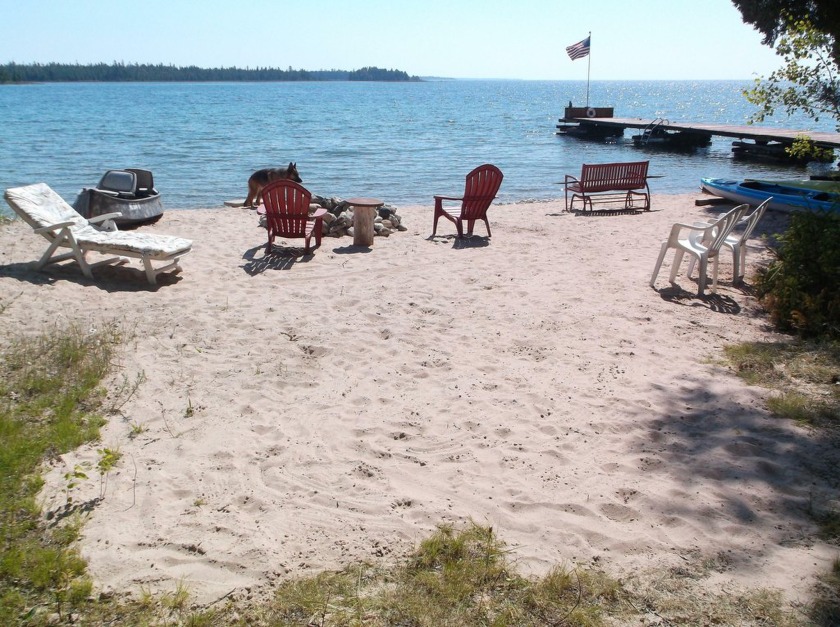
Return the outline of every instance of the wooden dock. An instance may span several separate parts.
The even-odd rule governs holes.
[[[802,136],[810,138],[817,146],[825,148],[840,148],[840,133],[820,132],[801,130],[791,130],[749,125],[728,125],[693,123],[673,123],[663,120],[649,120],[637,118],[595,117],[574,117],[563,121],[577,123],[583,131],[590,126],[594,132],[597,128],[604,129],[613,129],[618,132],[628,128],[645,129],[654,126],[664,131],[692,133],[705,133],[713,135],[754,141],[759,144],[770,142],[790,144]]]

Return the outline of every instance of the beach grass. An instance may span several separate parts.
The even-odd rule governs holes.
[[[768,407],[776,416],[792,419],[802,424],[833,429],[840,428],[840,343],[833,341],[810,341],[797,339],[789,342],[747,343],[726,347],[725,352],[734,369],[747,383],[773,389],[774,393],[768,400]]]
[[[12,624],[43,607],[51,607],[60,615],[75,607],[90,594],[92,585],[85,575],[85,565],[75,547],[81,525],[80,520],[71,518],[68,523],[50,529],[45,525],[36,499],[42,484],[40,466],[45,462],[84,443],[96,440],[104,419],[96,412],[106,394],[100,383],[111,367],[115,348],[120,342],[119,328],[113,325],[93,330],[74,326],[34,338],[21,338],[12,342],[0,365],[0,433],[3,444],[0,448],[0,505],[3,551],[0,560],[0,624]]]
[[[765,589],[711,593],[703,587],[703,581],[722,568],[712,559],[698,559],[696,563],[663,571],[639,572],[622,581],[595,567],[557,566],[541,578],[526,578],[516,572],[514,552],[488,527],[470,523],[458,529],[443,524],[405,559],[386,570],[366,563],[281,584],[260,612],[241,624],[291,625],[382,626],[492,625],[501,627],[525,625],[598,626],[625,624],[700,625],[772,625],[783,627],[803,624],[804,616],[785,607],[780,591]]]
[[[840,556],[833,563],[832,570],[820,578],[816,599],[811,608],[809,614],[814,623],[818,625],[840,625]]]
[[[622,613],[622,588],[618,582],[601,573],[573,568],[556,568],[543,578],[529,579],[517,574],[509,558],[511,552],[490,528],[472,523],[457,531],[452,525],[443,525],[421,543],[413,554],[396,567],[384,570],[368,565],[358,565],[336,573],[326,573],[309,579],[292,581],[280,586],[269,606],[270,615],[282,624],[389,625],[510,625],[539,624],[602,625],[604,616]]]

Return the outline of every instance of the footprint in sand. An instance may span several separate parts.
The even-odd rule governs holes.
[[[581,505],[573,503],[568,503],[564,504],[559,504],[557,507],[560,511],[582,517],[596,517],[595,513],[589,509]]]
[[[376,478],[382,475],[382,471],[378,468],[362,462],[356,466],[353,470],[353,474],[360,477],[365,478]]]
[[[307,357],[318,358],[325,356],[328,352],[327,348],[321,346],[307,345],[300,345],[299,348]]]
[[[631,522],[638,519],[640,516],[639,512],[632,508],[619,504],[606,504],[600,507],[600,511],[608,518],[616,522]]]
[[[616,494],[626,504],[631,500],[635,498],[640,493],[636,490],[631,488],[622,488],[617,491]]]

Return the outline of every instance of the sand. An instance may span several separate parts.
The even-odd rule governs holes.
[[[179,276],[161,278],[158,288],[148,288],[139,267],[102,269],[91,283],[73,265],[36,273],[31,267],[47,244],[19,221],[0,229],[0,326],[3,338],[40,332],[77,320],[94,330],[118,320],[127,338],[109,388],[145,379],[103,430],[102,442],[65,455],[49,469],[42,499],[47,512],[59,510],[65,498],[64,473],[83,462],[95,463],[102,446],[120,450],[122,460],[108,478],[104,500],[96,473],[72,491],[75,503],[90,503],[80,548],[100,589],[169,591],[183,581],[199,604],[264,588],[277,580],[365,560],[382,563],[402,556],[443,522],[492,524],[523,573],[539,575],[558,564],[596,565],[615,575],[713,560],[720,566],[708,581],[716,590],[734,586],[781,588],[790,601],[807,600],[815,575],[828,571],[838,551],[819,542],[808,510],[836,499],[836,456],[818,436],[795,424],[770,417],[764,405],[769,391],[744,384],[722,361],[722,347],[739,342],[779,340],[749,290],[750,273],[769,256],[758,239],[750,240],[746,288],[731,285],[731,259],[723,258],[718,294],[703,299],[682,271],[674,288],[666,281],[673,253],[668,254],[655,290],[647,284],[661,243],[674,223],[719,215],[721,207],[696,207],[695,195],[655,196],[651,213],[586,217],[563,211],[562,202],[495,205],[489,210],[494,237],[457,241],[448,222],[431,241],[432,205],[398,208],[409,230],[376,240],[370,249],[355,248],[351,238],[326,238],[314,255],[302,258],[299,241],[277,256],[263,257],[264,235],[252,210],[226,207],[170,212],[147,230],[194,239]],[[760,229],[772,232],[783,218],[768,212]]]

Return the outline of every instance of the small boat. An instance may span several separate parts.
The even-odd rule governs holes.
[[[95,188],[83,188],[72,205],[85,219],[119,211],[122,217],[114,218],[114,223],[120,227],[133,226],[153,223],[162,217],[164,210],[159,191],[155,190],[152,172],[147,170],[138,169],[108,170]]]
[[[805,165],[810,162],[831,163],[834,159],[833,150],[825,150],[816,155],[800,156],[793,156],[787,152],[791,144],[772,141],[759,141],[751,142],[739,140],[732,142],[732,154],[735,159],[759,161],[763,162]]]
[[[711,143],[711,134],[698,132],[676,131],[670,131],[659,128],[649,130],[645,130],[642,134],[632,135],[632,141],[636,147],[660,147],[668,149],[681,150],[692,150],[698,148],[708,147]]]
[[[643,129],[641,134],[633,135],[632,140],[635,147],[655,147],[679,151],[684,150],[691,151],[695,149],[710,146],[712,139],[712,135],[706,132],[698,131],[675,131],[667,129],[669,121],[663,118],[656,118]]]
[[[808,210],[817,211],[840,212],[840,193],[805,187],[798,187],[777,182],[756,180],[742,180],[701,178],[701,189],[710,193],[730,200],[736,203],[747,203],[756,206],[768,198],[773,197],[768,208],[784,212]]]

